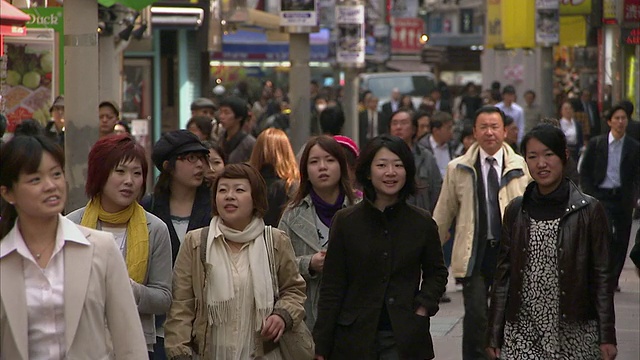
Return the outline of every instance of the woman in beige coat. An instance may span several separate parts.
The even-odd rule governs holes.
[[[58,360],[63,359],[104,360],[113,358],[137,360],[148,358],[142,329],[124,261],[119,253],[112,235],[78,226],[60,215],[64,209],[67,193],[64,172],[64,156],[60,148],[42,136],[22,136],[14,138],[0,149],[0,193],[6,204],[0,222],[0,340],[0,358],[15,360],[37,359]]]
[[[259,357],[266,359],[282,359],[277,343],[283,333],[301,322],[304,316],[305,284],[298,271],[292,246],[286,235],[277,229],[272,229],[275,265],[279,287],[278,294],[274,294],[266,243],[264,239],[265,227],[262,218],[267,209],[266,184],[256,169],[245,163],[227,165],[214,184],[214,215],[209,227],[187,233],[175,263],[173,282],[173,301],[165,325],[165,348],[169,359],[191,359],[194,353],[207,360],[240,360]]]

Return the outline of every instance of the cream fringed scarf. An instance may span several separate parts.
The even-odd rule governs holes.
[[[207,302],[210,325],[219,325],[231,321],[236,304],[231,266],[231,260],[224,243],[225,239],[238,243],[251,243],[248,248],[249,254],[249,264],[253,286],[256,313],[254,330],[259,331],[262,326],[262,322],[273,312],[274,297],[267,252],[264,237],[265,224],[261,218],[254,217],[243,231],[234,230],[224,225],[220,217],[214,216],[210,224],[210,229],[206,244],[207,248],[206,262],[211,265],[211,271],[207,275]]]

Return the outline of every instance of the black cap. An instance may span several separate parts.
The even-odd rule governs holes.
[[[187,130],[178,130],[165,133],[161,137],[155,144],[153,148],[152,161],[157,168],[162,171],[162,166],[163,162],[168,160],[175,156],[177,156],[185,153],[196,152],[208,153],[209,151],[201,142],[197,136]]]
[[[198,98],[191,103],[191,108],[190,106],[191,111],[206,108],[210,108],[216,111],[217,107],[213,101],[207,98]]]
[[[505,86],[502,92],[502,94],[516,94],[515,88],[513,86],[509,85]]]

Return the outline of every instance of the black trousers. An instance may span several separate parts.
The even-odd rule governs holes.
[[[610,243],[610,269],[613,285],[617,287],[619,278],[625,263],[628,250],[632,221],[632,216],[633,208],[624,205],[621,195],[615,196],[599,196],[599,200],[604,206],[608,222],[611,242]]]

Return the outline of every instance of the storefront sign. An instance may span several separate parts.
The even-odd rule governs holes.
[[[619,1],[617,0],[603,0],[603,15],[602,17],[604,21],[609,20],[615,20],[616,18],[616,1]]]
[[[486,28],[486,45],[489,49],[502,44],[502,32],[501,9],[501,0],[487,0]]]
[[[560,15],[587,15],[591,14],[592,4],[592,0],[560,0]],[[604,0],[605,3],[608,0]],[[619,1],[617,0],[611,0],[614,1]]]
[[[474,14],[473,9],[461,9],[460,12],[460,28],[459,32],[462,34],[470,34],[474,32],[474,27],[473,20]]]
[[[403,18],[416,17],[418,12],[418,0],[389,0],[388,6],[391,17]]]
[[[547,46],[558,44],[559,40],[559,31],[560,27],[559,18],[559,0],[536,0],[536,42],[538,45]]]
[[[391,38],[391,45],[392,53],[397,54],[416,54],[420,52],[422,45],[420,42],[420,38],[424,31],[424,23],[422,19],[416,18],[393,18],[393,28]]]
[[[55,54],[56,59],[56,63],[58,66],[55,80],[58,91],[53,93],[60,94],[64,94],[64,35],[63,7],[33,7],[31,8],[22,9],[22,11],[29,15],[31,19],[26,23],[27,29],[53,29],[55,33],[55,41],[57,50]]]
[[[501,0],[502,26],[502,40],[505,48],[511,49],[520,48],[531,48],[535,47],[535,0]]]
[[[318,26],[318,18],[316,8],[316,0],[281,0],[280,23],[281,26],[306,26],[313,27]]]
[[[350,5],[348,6],[336,6],[335,11],[336,15],[337,33],[337,39],[336,60],[339,64],[348,65],[363,65],[365,60],[365,42],[364,31],[365,9],[363,5]]]
[[[623,44],[630,45],[640,45],[640,28],[628,29],[623,28],[621,34],[621,39]]]
[[[625,22],[640,23],[640,0],[625,0],[623,10],[623,18]]]

